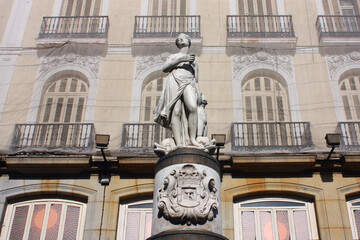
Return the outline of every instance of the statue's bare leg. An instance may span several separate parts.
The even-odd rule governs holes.
[[[172,113],[171,122],[171,129],[175,140],[176,146],[181,146],[181,114],[182,110],[181,108],[182,104],[181,100],[178,100],[174,106]]]
[[[197,96],[195,92],[195,90],[192,86],[188,85],[185,89],[183,95],[183,99],[185,106],[185,107],[189,114],[188,117],[188,124],[190,141],[193,145],[199,147],[203,147],[200,143],[196,141],[197,129],[197,123],[198,119],[197,112]]]

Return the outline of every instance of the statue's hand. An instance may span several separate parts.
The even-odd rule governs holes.
[[[191,65],[195,60],[195,54],[191,53],[190,55],[189,53],[190,60],[189,61]]]
[[[194,62],[195,58],[195,54],[189,54],[187,55],[183,55],[182,58],[181,56],[179,60],[182,62],[190,62],[190,63]]]

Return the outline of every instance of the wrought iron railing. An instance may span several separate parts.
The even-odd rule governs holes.
[[[185,33],[191,37],[197,38],[200,37],[200,16],[196,15],[180,15],[178,16],[135,16],[134,37],[138,38],[155,37],[174,37],[181,33]]]
[[[121,148],[131,150],[138,150],[143,151],[152,150],[155,142],[160,144],[164,139],[172,137],[172,135],[170,130],[162,127],[158,124],[154,123],[128,123],[123,125],[122,140]]]
[[[108,33],[109,25],[109,21],[107,16],[78,16],[74,17],[64,16],[58,17],[43,17],[43,19],[39,35],[39,38],[106,38]]]
[[[352,15],[354,16],[334,15],[321,15],[317,17],[316,26],[320,39],[323,37],[360,37],[360,16]]]
[[[63,148],[70,149],[68,148],[81,149],[91,149],[93,146],[94,141],[93,141],[95,132],[93,124],[89,123],[72,123],[70,124],[16,124],[11,146],[11,147],[15,149],[24,148],[47,148],[45,149]]]
[[[356,150],[360,149],[360,122],[339,122],[338,125],[338,132],[340,132],[341,136],[341,146],[343,149],[352,150]]]
[[[312,142],[310,128],[310,123],[306,122],[279,122],[275,123],[269,122],[262,122],[258,123],[232,123],[232,151],[250,151],[273,150],[298,150],[303,148],[312,147]]]
[[[291,15],[227,15],[227,36],[231,38],[232,37],[295,37],[295,34]]]

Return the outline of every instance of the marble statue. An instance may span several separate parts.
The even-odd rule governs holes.
[[[163,72],[169,73],[165,80],[163,90],[157,106],[153,112],[154,121],[158,123],[162,126],[171,129],[174,138],[164,140],[161,144],[155,144],[156,150],[166,153],[180,147],[191,147],[207,149],[214,144],[204,134],[204,129],[198,129],[198,124],[200,120],[203,126],[206,121],[206,115],[203,111],[199,116],[199,106],[204,111],[205,104],[203,104],[202,95],[200,92],[198,82],[199,71],[198,64],[195,54],[189,53],[191,42],[190,37],[185,34],[181,34],[175,39],[176,46],[180,49],[178,53],[170,55],[167,59],[163,67]],[[201,119],[198,118],[201,114]],[[202,132],[202,135],[197,134]]]

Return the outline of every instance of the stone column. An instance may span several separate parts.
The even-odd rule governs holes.
[[[228,239],[222,236],[221,203],[220,186],[221,188],[220,166],[218,161],[207,153],[203,151],[192,148],[182,148],[173,151],[158,160],[155,171],[154,196],[152,230],[152,236],[147,240],[188,239],[193,239],[200,240],[202,239],[211,240]]]

